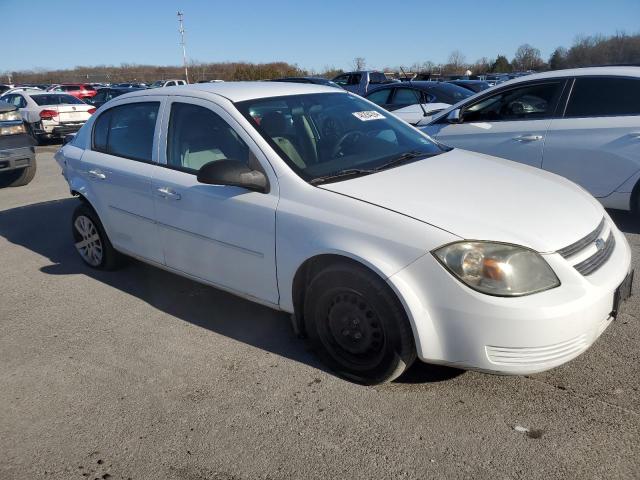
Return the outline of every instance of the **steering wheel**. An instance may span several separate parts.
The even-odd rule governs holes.
[[[331,157],[336,158],[340,152],[342,152],[345,147],[349,148],[359,143],[363,136],[362,132],[358,131],[349,131],[341,136],[337,143],[335,145],[332,150]]]

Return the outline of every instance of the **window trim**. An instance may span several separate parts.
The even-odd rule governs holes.
[[[153,159],[154,155],[154,150],[156,142],[156,134],[161,117],[162,111],[162,102],[159,98],[155,100],[146,100],[121,103],[113,106],[100,113],[93,122],[91,126],[91,151],[139,162],[147,164],[156,164]],[[96,149],[95,144],[95,131],[96,125],[102,116],[113,111],[115,109],[135,104],[157,104],[158,108],[153,138],[152,137],[151,160],[117,154],[108,151],[109,139],[109,133],[106,140],[107,151]],[[111,119],[109,119],[109,131],[111,124]]]
[[[567,116],[566,113],[573,94],[573,91],[577,81],[582,78],[586,78],[590,79],[594,78],[605,79],[623,79],[634,80],[640,83],[640,78],[626,75],[614,75],[608,74],[606,75],[585,75],[570,77],[571,83],[560,118],[569,120],[578,119],[593,119],[602,118],[631,117],[640,116],[640,112],[628,114],[594,115],[572,116]]]

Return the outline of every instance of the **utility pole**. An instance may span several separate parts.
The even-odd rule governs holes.
[[[180,43],[182,47],[183,53],[183,62],[185,73],[185,79],[188,84],[189,82],[187,62],[186,51],[186,46],[184,38],[184,34],[185,32],[183,24],[183,20],[184,14],[178,10],[177,15],[179,23],[179,30],[181,37],[181,41]]]

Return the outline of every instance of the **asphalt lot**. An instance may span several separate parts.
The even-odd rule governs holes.
[[[72,245],[69,219],[77,200],[71,198],[52,156],[57,146],[39,148],[37,178],[25,188],[0,188],[0,479],[148,479],[221,480],[258,479],[561,478],[640,478],[640,285],[620,316],[591,349],[568,365],[531,377],[501,377],[417,364],[396,383],[372,388],[347,383],[326,371],[291,332],[288,316],[134,261],[118,272],[96,272],[84,266]],[[618,213],[613,218],[626,233],[634,250],[634,268],[640,269],[640,221]]]

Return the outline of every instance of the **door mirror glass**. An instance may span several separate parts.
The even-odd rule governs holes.
[[[448,123],[456,124],[457,123],[462,123],[461,110],[458,108],[453,110],[447,115],[447,119]]]
[[[197,177],[198,182],[205,184],[235,186],[258,192],[266,193],[268,184],[266,176],[260,171],[250,169],[244,162],[230,159],[225,159],[208,162],[199,169]]]

